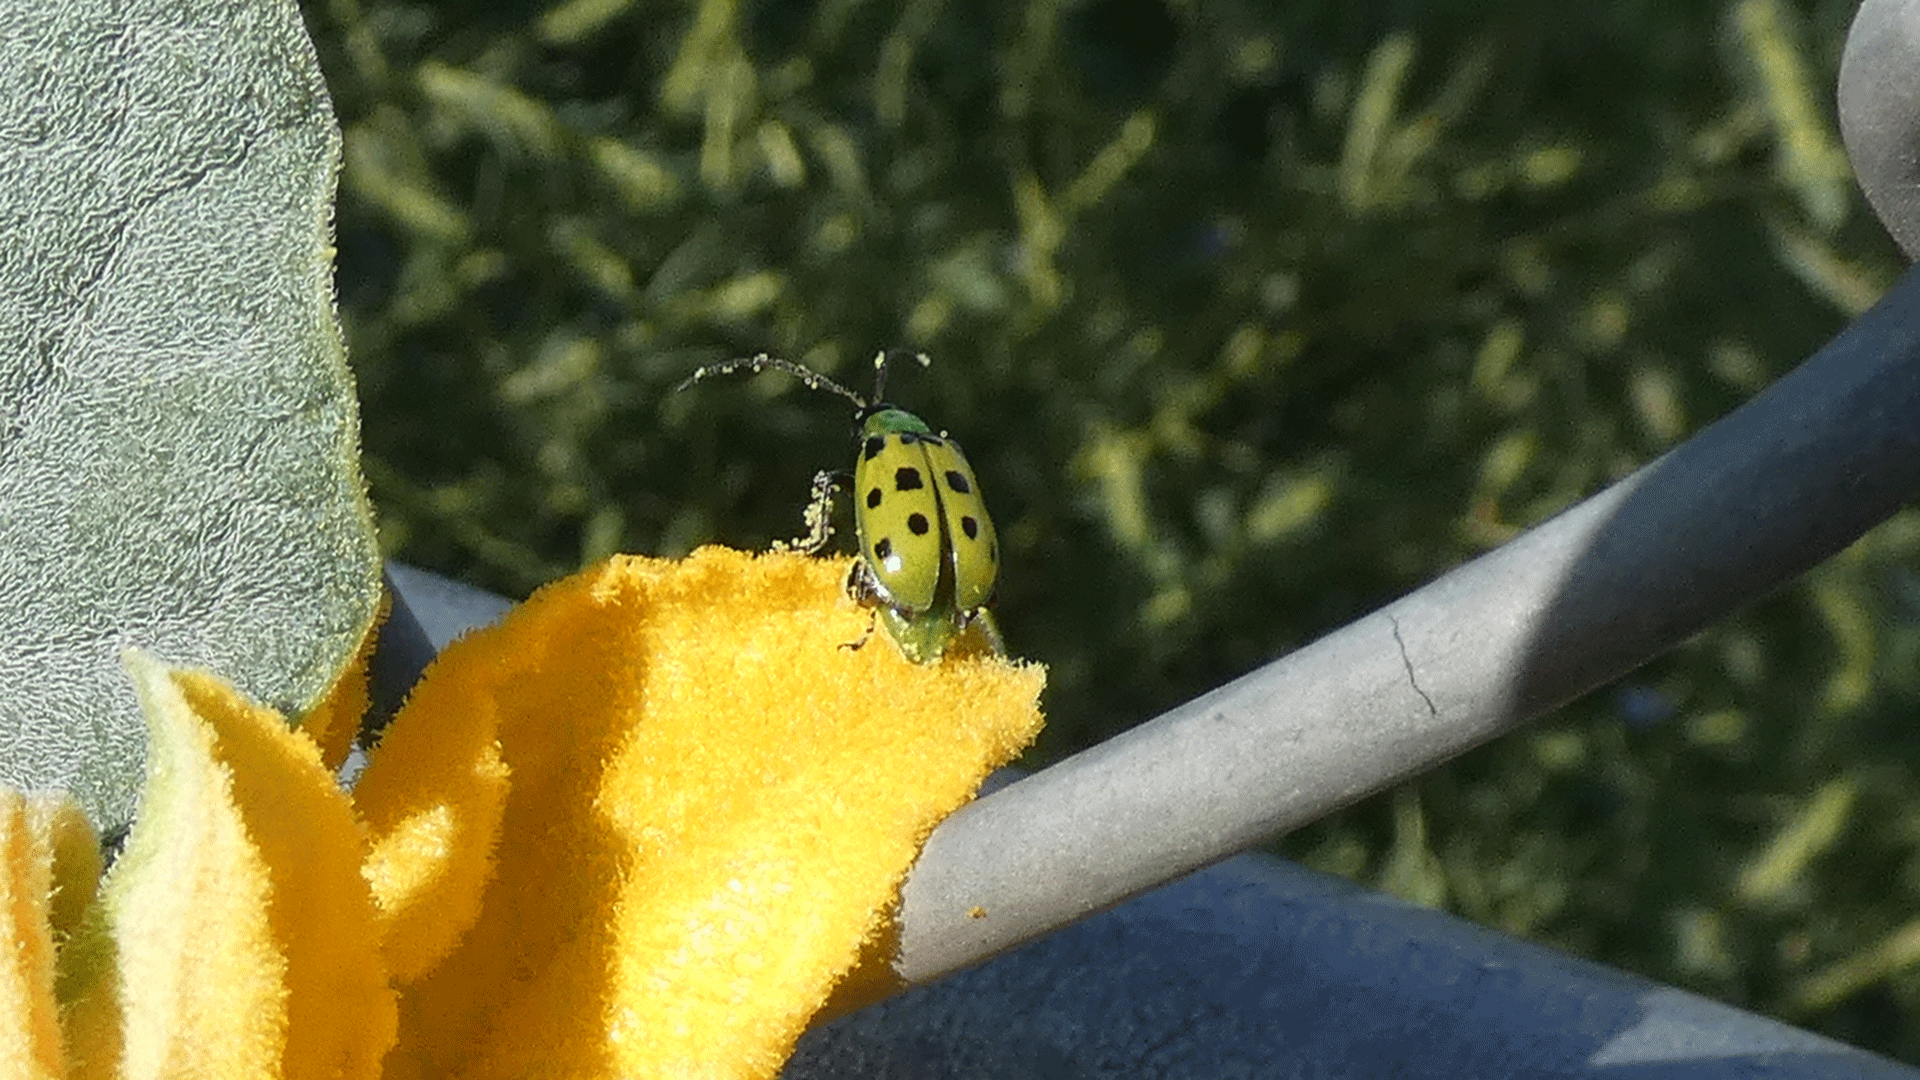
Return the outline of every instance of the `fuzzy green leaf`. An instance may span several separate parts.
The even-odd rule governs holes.
[[[378,561],[356,456],[357,412],[332,304],[330,216],[339,138],[311,44],[291,0],[108,3],[104,0],[0,1],[0,444],[0,782],[70,789],[107,829],[128,819],[141,773],[143,723],[116,656],[135,644],[173,663],[217,669],[254,697],[295,715],[321,695],[362,638],[378,603]]]

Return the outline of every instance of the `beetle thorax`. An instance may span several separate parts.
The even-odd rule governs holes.
[[[863,437],[898,433],[933,434],[932,429],[919,417],[905,410],[888,405],[881,405],[865,415],[861,422],[861,433]]]

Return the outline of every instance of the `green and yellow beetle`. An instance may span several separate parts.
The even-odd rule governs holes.
[[[770,368],[793,375],[809,388],[837,394],[855,403],[860,451],[852,472],[822,471],[816,475],[806,516],[807,536],[776,547],[816,555],[832,537],[831,510],[834,492],[851,483],[859,552],[846,584],[850,597],[874,611],[904,655],[916,664],[936,663],[961,633],[978,628],[995,653],[1004,653],[1004,644],[987,606],[993,597],[999,564],[997,537],[973,472],[959,446],[944,431],[936,432],[921,418],[883,400],[889,353],[877,354],[874,397],[870,400],[803,365],[763,354],[699,368],[676,391],[712,376],[743,370],[756,373]],[[930,362],[922,353],[913,356],[923,367]]]

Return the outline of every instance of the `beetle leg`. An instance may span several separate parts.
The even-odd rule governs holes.
[[[808,531],[805,536],[789,541],[777,541],[772,545],[775,551],[791,551],[809,555],[817,554],[825,549],[833,534],[831,518],[833,496],[841,488],[850,483],[851,478],[849,473],[824,470],[816,474],[813,482],[809,504],[803,515],[803,521]]]
[[[850,568],[844,587],[848,596],[860,606],[876,610],[885,599],[874,576],[872,569],[863,557],[855,560]]]
[[[1007,656],[1006,644],[994,618],[989,610],[983,606],[966,614],[967,626],[971,628],[978,628],[995,656]]]
[[[844,586],[848,596],[859,605],[867,609],[869,616],[867,627],[858,640],[840,645],[842,649],[859,650],[872,637],[878,617],[880,604],[884,602],[871,568],[864,558],[855,558]]]
[[[839,648],[851,651],[858,651],[870,640],[873,635],[878,616],[878,608],[870,608],[868,624],[860,637],[856,641],[842,643]]]

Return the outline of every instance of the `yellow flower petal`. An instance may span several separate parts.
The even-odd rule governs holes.
[[[69,1080],[119,1080],[123,1041],[117,948],[112,938],[104,903],[90,903],[82,912],[58,947],[55,994],[62,1011]],[[56,847],[55,878],[57,882],[86,873],[90,860],[94,881],[75,890],[91,896],[98,891],[99,852],[96,842],[90,855],[64,852],[64,842]],[[66,904],[64,900],[56,906],[56,932],[63,923],[57,911]]]
[[[95,902],[103,862],[99,837],[77,802],[63,793],[28,796],[28,825],[45,844],[51,859],[52,894],[49,900],[48,919],[56,947],[55,996],[63,1009],[62,1026],[66,1035],[69,1074],[74,1077],[109,1075],[119,1056],[118,1009],[88,1011],[72,1007],[88,986],[112,976],[113,951]]]
[[[378,633],[390,610],[391,599],[383,595],[378,609],[356,653],[325,696],[300,719],[300,729],[319,747],[321,758],[329,771],[338,771],[351,750],[361,722],[369,708],[369,664],[378,640]]]
[[[702,654],[708,669],[685,672],[679,694],[666,695],[631,734],[602,782],[601,802],[616,829],[643,854],[615,909],[614,1043],[621,1075],[687,1075],[738,1060],[733,1076],[773,1076],[809,1020],[882,923],[919,849],[937,823],[968,800],[991,769],[1012,759],[1038,732],[1043,670],[984,659],[927,667],[909,663],[883,637],[853,655],[831,621],[811,647],[814,661],[773,659],[770,669],[747,674],[724,651],[751,648],[751,631]],[[842,563],[772,582],[788,592],[781,606],[801,610],[838,591],[847,569]],[[731,679],[741,681],[717,718],[711,702],[685,689]]]
[[[96,896],[103,864],[98,833],[87,819],[78,802],[63,793],[30,795],[27,804],[30,828],[46,843],[52,859],[52,894],[49,911],[50,923],[57,942],[76,932]]]
[[[848,563],[708,549],[677,562],[622,557],[543,590],[496,628],[459,641],[441,656],[394,727],[436,711],[497,710],[499,744],[512,777],[496,853],[498,868],[478,918],[449,959],[409,988],[402,1002],[401,1047],[389,1062],[389,1076],[772,1076],[835,982],[877,932],[924,835],[1037,732],[1041,670],[983,657],[923,667],[908,663],[883,635],[851,651],[869,621],[841,592]]]
[[[359,870],[361,833],[311,740],[205,672],[172,672],[140,653],[125,656],[149,724],[148,778],[136,824],[103,892],[107,923],[117,947],[119,998],[124,1028],[121,1074],[130,1079],[183,1076],[351,1077],[376,1075],[394,1031],[393,1000],[377,955],[372,904]]]
[[[123,1044],[117,953],[102,904],[89,908],[79,928],[58,948],[56,994],[62,1008],[62,1026],[65,1033],[69,1080],[119,1080]]]
[[[54,877],[54,850],[46,831],[35,829],[27,798],[13,789],[0,787],[0,942],[8,946],[0,957],[0,1076],[51,1080],[64,1074],[61,1033],[54,996],[55,956],[50,914]]]
[[[485,695],[465,696],[445,691],[479,677],[462,671],[460,658],[469,654],[457,644],[434,663],[441,677],[422,683],[389,726],[355,787],[354,801],[371,835],[363,870],[379,909],[381,939],[388,967],[397,985],[413,981],[445,956],[478,915],[482,890],[493,869],[492,854],[506,792],[507,774],[497,742],[495,703]]]

